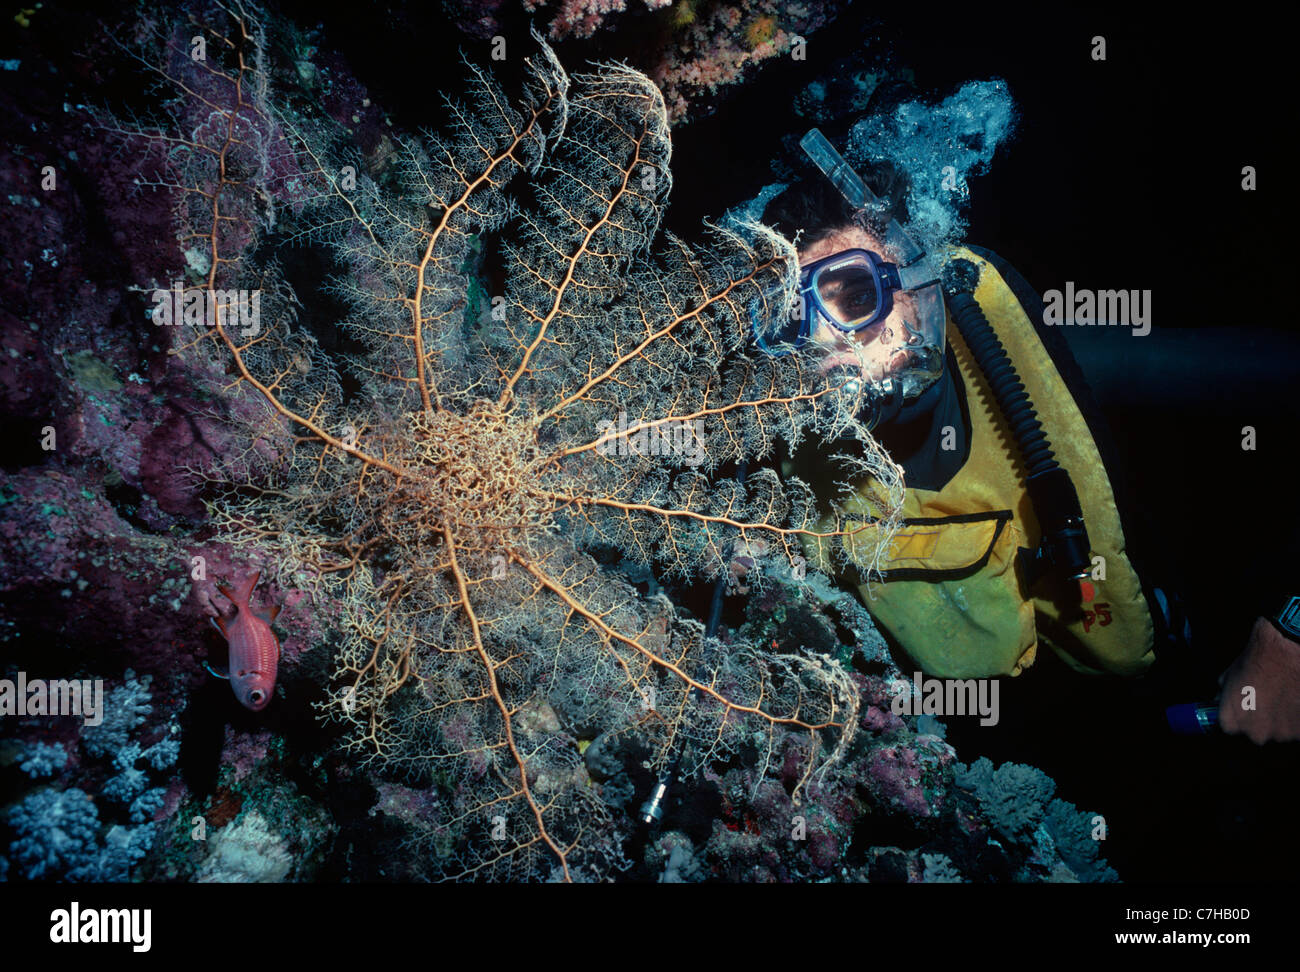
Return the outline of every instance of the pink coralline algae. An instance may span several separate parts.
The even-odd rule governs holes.
[[[218,461],[251,484],[274,464],[279,426],[268,420],[266,437],[249,450],[235,444],[230,425],[265,416],[265,406],[247,396],[211,393],[225,384],[224,371],[194,356],[175,355],[179,329],[160,325],[151,316],[153,289],[194,285],[203,264],[201,247],[179,255],[173,213],[181,198],[172,187],[202,175],[193,146],[216,147],[222,134],[201,104],[231,104],[237,92],[189,56],[189,31],[164,31],[146,17],[134,29],[166,51],[169,65],[197,95],[162,106],[188,141],[184,151],[158,136],[151,122],[138,116],[124,122],[78,104],[44,115],[4,94],[0,103],[14,130],[34,133],[0,146],[0,188],[4,188],[7,256],[16,271],[0,283],[0,337],[10,352],[0,364],[0,416],[24,448],[0,489],[0,594],[6,599],[5,631],[23,630],[24,640],[8,643],[15,662],[33,667],[51,662],[35,654],[42,637],[61,645],[61,664],[92,663],[99,675],[128,667],[161,676],[179,693],[208,679],[198,663],[210,639],[204,610],[213,579],[244,574],[250,566],[230,561],[227,548],[212,541],[200,485]],[[247,200],[247,219],[264,224],[293,216],[305,198],[304,177],[277,117],[248,107],[237,113],[241,149],[226,160],[276,186],[275,202]],[[304,647],[319,642],[312,609],[285,613],[285,664],[293,666]],[[123,55],[106,31],[86,51],[92,84],[109,84]],[[304,593],[282,582],[275,593],[291,608]],[[230,233],[243,232],[241,220],[231,219]],[[252,106],[257,95],[246,90],[241,99]]]
[[[875,732],[887,732],[903,727],[904,723],[901,718],[888,709],[882,709],[872,705],[866,707],[863,717],[863,725]]]
[[[264,730],[252,733],[238,731],[228,726],[225,730],[225,738],[221,758],[222,763],[231,768],[230,784],[237,783],[254,772],[267,758],[272,738],[271,732]]]
[[[954,755],[950,747],[941,743],[941,750],[923,747],[922,740],[930,737],[920,737],[913,746],[888,746],[875,751],[870,759],[869,787],[874,797],[882,804],[896,806],[915,816],[928,817],[940,812],[942,792],[936,784],[943,766],[952,762]],[[930,785],[927,797],[927,780]]]

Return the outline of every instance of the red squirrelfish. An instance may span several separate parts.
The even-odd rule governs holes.
[[[242,584],[233,589],[221,584],[217,585],[218,590],[232,605],[225,613],[209,598],[209,602],[218,613],[218,617],[210,619],[227,641],[229,648],[229,678],[233,690],[240,703],[254,711],[260,711],[269,704],[275,685],[281,648],[277,638],[270,626],[281,610],[278,604],[264,613],[254,612],[250,605],[251,594],[261,574],[257,570]]]

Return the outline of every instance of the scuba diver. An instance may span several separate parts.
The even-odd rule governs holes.
[[[1044,326],[1042,299],[1015,270],[988,250],[962,245],[929,255],[901,228],[906,219],[889,167],[870,174],[890,203],[882,202],[815,128],[800,143],[822,174],[791,185],[769,202],[760,220],[796,243],[800,265],[798,312],[785,320],[751,311],[755,344],[767,355],[818,353],[821,370],[848,378],[843,387],[864,404],[859,416],[904,473],[903,523],[886,551],[865,550],[853,534],[806,543],[809,562],[854,588],[886,637],[929,675],[944,678],[1016,676],[1032,665],[1044,644],[1078,672],[1133,676],[1147,672],[1159,654],[1185,648],[1191,632],[1179,598],[1143,584],[1131,561],[1120,514],[1098,443],[1108,446],[1103,424],[1060,333]],[[1259,742],[1300,739],[1300,596],[1271,618],[1257,618],[1245,650],[1221,677],[1219,727]],[[805,479],[819,496],[832,495],[835,473],[811,445],[782,461],[782,472]],[[884,514],[873,477],[867,476],[842,505],[846,531]],[[866,566],[877,551],[880,583],[868,583]],[[816,529],[834,528],[828,513]],[[835,558],[824,544],[842,544]]]

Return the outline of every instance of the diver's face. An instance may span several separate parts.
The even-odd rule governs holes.
[[[858,369],[869,382],[879,381],[906,363],[907,354],[887,345],[894,342],[894,335],[899,334],[905,320],[916,320],[916,311],[912,297],[908,292],[895,293],[891,311],[885,319],[854,333],[845,333],[816,315],[811,339],[823,353],[819,366],[823,373],[842,367]],[[800,265],[805,266],[815,261],[845,250],[857,248],[872,251],[888,262],[897,258],[875,237],[857,225],[848,225],[811,245],[798,250]]]

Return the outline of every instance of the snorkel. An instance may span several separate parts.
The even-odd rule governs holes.
[[[884,334],[884,340],[896,338],[888,372],[876,378],[863,369],[866,388],[856,379],[847,380],[842,390],[847,396],[861,394],[863,400],[859,413],[869,429],[898,417],[906,404],[914,402],[928,389],[934,387],[942,371],[945,342],[945,312],[939,272],[931,256],[919,246],[893,217],[885,225],[882,243],[895,262],[884,264],[895,283],[897,292],[909,294],[911,306],[901,335]],[[800,141],[801,148],[855,210],[855,222],[864,228],[873,215],[882,214],[886,208],[819,129],[813,128]]]

